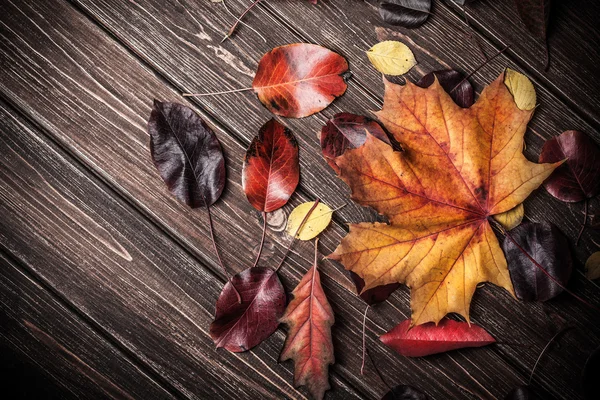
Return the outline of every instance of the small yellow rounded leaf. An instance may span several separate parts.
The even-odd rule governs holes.
[[[585,264],[586,277],[591,280],[600,279],[600,251],[592,254],[588,259]]]
[[[534,87],[531,81],[524,75],[507,67],[505,74],[504,82],[512,95],[518,108],[521,110],[532,110],[536,104],[536,95]]]
[[[417,62],[412,51],[404,43],[397,41],[384,41],[375,45],[369,50],[366,52],[370,61],[376,69],[384,74],[391,75],[402,75],[408,72]]]
[[[323,203],[319,203],[308,218],[308,219],[298,232],[296,237],[303,241],[311,240],[327,228],[331,221],[333,212],[330,207]],[[314,202],[307,202],[298,206],[290,213],[286,230],[288,234],[293,235],[298,229],[298,228],[314,204]]]
[[[519,225],[522,221],[524,216],[524,209],[523,202],[512,209],[502,213],[493,216],[495,220],[499,222],[506,230],[510,230],[514,228]]]

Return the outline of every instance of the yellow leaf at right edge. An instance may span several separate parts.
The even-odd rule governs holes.
[[[594,252],[588,259],[585,264],[586,277],[591,280],[600,279],[600,252]]]
[[[314,238],[327,228],[331,221],[333,212],[330,207],[323,203],[319,203],[316,208],[312,211],[311,215],[299,231],[296,237],[301,240],[306,241]],[[296,207],[290,214],[288,218],[288,224],[286,230],[289,235],[294,235],[300,225],[313,206],[315,202],[306,202]]]
[[[493,218],[501,224],[506,230],[510,230],[514,228],[519,225],[522,221],[524,216],[524,207],[522,203],[512,209],[507,211],[500,214],[494,215]]]
[[[517,106],[521,110],[532,110],[536,104],[536,93],[532,82],[524,75],[507,67],[505,74],[504,82],[512,95]]]
[[[375,45],[369,50],[366,52],[370,61],[378,71],[388,75],[402,75],[408,72],[417,62],[411,50],[404,43],[397,41],[384,41]]]

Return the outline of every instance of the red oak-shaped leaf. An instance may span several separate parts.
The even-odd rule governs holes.
[[[326,160],[332,169],[339,173],[339,169],[335,163],[334,159],[342,154],[348,149],[353,149],[361,146],[366,142],[367,132],[388,144],[391,144],[387,135],[378,123],[366,117],[349,113],[338,113],[326,123],[321,130],[320,141],[323,155]]]
[[[295,363],[295,371],[294,376],[295,386],[306,385],[315,399],[322,399],[326,390],[330,388],[328,377],[329,364],[334,364],[333,345],[331,335],[331,327],[334,322],[334,315],[321,285],[320,275],[317,269],[317,245],[315,241],[315,258],[314,265],[306,274],[293,292],[294,298],[289,304],[281,321],[289,326],[287,338],[281,356],[281,362],[292,358]]]
[[[526,222],[510,231],[510,239],[508,236],[504,239],[503,248],[508,264],[511,279],[516,295],[520,300],[529,301],[546,301],[560,294],[564,289],[572,273],[573,265],[569,242],[562,232],[555,226],[547,222],[541,223]],[[540,268],[533,263],[529,257],[533,258],[543,269],[562,285],[558,284],[544,273]]]
[[[283,286],[276,272],[268,268],[255,267],[243,271],[233,277],[231,281],[227,282],[217,301],[215,319],[210,327],[210,334],[218,348],[223,347],[232,352],[242,352],[250,349],[259,344],[273,333],[279,325],[279,319],[285,310],[286,298]],[[240,294],[242,302],[238,304],[238,299],[235,293],[234,286]]]
[[[263,56],[259,63],[258,69],[252,86],[262,104],[269,110],[275,114],[286,117],[301,118],[311,115],[324,109],[337,97],[342,95],[348,87],[342,74],[348,70],[348,65],[346,60],[338,54],[318,45],[303,43],[297,43],[274,48]]]
[[[600,191],[600,148],[588,135],[578,131],[571,130],[564,132],[560,135],[549,140],[544,144],[540,157],[540,162],[551,162],[567,159],[564,165],[556,169],[550,177],[545,181],[544,186],[551,195],[562,201],[569,202],[576,202],[595,197]]]
[[[466,80],[462,74],[455,70],[450,69],[431,72],[423,76],[416,84],[417,86],[425,88],[432,85],[436,77],[442,87],[459,106],[463,108],[470,108],[474,103],[474,91],[472,86],[468,80]]]
[[[285,205],[296,188],[299,181],[299,165],[298,144],[291,131],[273,119],[271,119],[260,129],[259,133],[252,141],[245,156],[242,175],[242,185],[248,199],[255,209],[265,212],[271,212]]]
[[[363,292],[365,284],[364,280],[357,274],[352,271],[349,271],[352,280],[355,285],[357,292],[360,296],[367,304],[372,305],[386,301],[393,292],[402,285],[399,283],[393,283],[385,285],[375,287],[367,290]]]
[[[214,133],[196,113],[188,107],[177,103],[161,102],[155,100],[148,124],[148,130],[150,137],[151,156],[156,167],[171,193],[179,200],[193,208],[212,205],[221,195],[226,181],[225,163],[221,147]]]
[[[473,324],[470,326],[465,322],[459,322],[448,319],[443,319],[437,326],[433,323],[428,323],[410,328],[411,324],[411,320],[405,320],[388,332],[379,337],[382,342],[402,355],[409,357],[420,357],[468,347],[481,347],[495,342],[495,339],[482,328]]]

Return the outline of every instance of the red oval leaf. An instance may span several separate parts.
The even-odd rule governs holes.
[[[379,337],[382,342],[402,355],[409,357],[420,357],[452,350],[470,347],[481,347],[495,342],[495,339],[482,328],[478,326],[464,322],[459,322],[448,319],[444,319],[437,325],[430,323],[416,326],[410,329],[411,321],[406,319],[388,332]]]
[[[430,87],[433,83],[436,77],[444,90],[449,94],[456,104],[463,108],[470,108],[474,103],[474,91],[470,82],[459,72],[455,70],[450,69],[431,72],[423,76],[416,84],[418,86],[424,88]]]
[[[232,352],[242,352],[250,349],[259,344],[273,333],[279,325],[279,319],[285,310],[286,298],[283,286],[277,274],[273,269],[257,267],[247,269],[236,275],[226,284],[217,301],[215,319],[210,327],[210,334],[217,348],[223,347]],[[232,283],[241,295],[242,303],[238,302]]]
[[[181,104],[155,101],[148,124],[148,130],[150,137],[151,156],[155,165],[170,191],[177,199],[194,208],[212,205],[220,196],[223,190],[226,178],[225,163],[221,147],[214,133],[192,109]]]
[[[331,167],[339,174],[339,169],[335,163],[335,158],[342,155],[348,149],[353,149],[361,146],[365,143],[367,132],[388,144],[391,144],[387,135],[378,123],[366,117],[349,113],[338,113],[323,126],[321,133],[320,140],[323,156]]]
[[[252,86],[262,104],[269,110],[275,114],[286,117],[301,118],[311,115],[324,109],[337,97],[342,95],[348,86],[342,76],[348,69],[347,61],[342,56],[323,47],[316,45],[304,43],[297,43],[274,48],[263,56],[259,63],[257,72]]]
[[[554,171],[552,175],[545,181],[544,186],[551,195],[562,201],[569,202],[577,202],[596,196],[600,191],[600,150],[597,144],[588,136],[581,132],[572,130],[563,132],[562,134],[547,141],[544,145],[539,159],[540,163],[555,162],[567,159],[565,163]]]
[[[242,185],[248,199],[255,209],[265,212],[271,212],[285,205],[296,188],[299,181],[299,165],[298,144],[291,131],[273,119],[271,119],[260,129],[259,133],[252,141],[245,156],[242,175]]]

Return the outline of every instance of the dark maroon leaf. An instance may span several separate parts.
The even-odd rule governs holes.
[[[474,91],[472,86],[468,80],[464,79],[464,75],[457,71],[449,69],[450,70],[442,70],[431,72],[421,78],[415,85],[425,88],[430,86],[434,81],[434,77],[437,77],[440,84],[444,89],[452,98],[456,104],[463,108],[470,108],[474,103]]]
[[[390,391],[383,396],[381,400],[427,400],[428,396],[419,390],[411,386],[407,385],[398,385],[390,390]]]
[[[553,196],[562,201],[569,202],[576,202],[595,197],[600,191],[600,149],[592,139],[582,132],[571,130],[549,140],[544,145],[539,159],[539,163],[549,163],[568,159],[565,163],[554,171],[544,184],[547,191]]]
[[[546,40],[549,20],[551,1],[549,0],[515,0],[519,16],[530,33],[539,38]]]
[[[590,356],[586,362],[583,372],[583,376],[582,380],[585,398],[591,400],[600,398],[600,382],[598,378],[600,377],[600,348],[597,348]]]
[[[361,292],[365,285],[364,280],[358,275],[352,271],[349,271],[352,280],[356,286],[357,292],[360,296],[367,304],[372,305],[386,301],[393,292],[402,285],[399,283],[393,283],[381,286],[376,287],[368,290],[362,293]]]
[[[379,11],[380,15],[384,22],[392,25],[396,25],[408,28],[415,28],[423,24],[427,19],[430,13],[431,5],[431,0],[385,0],[380,2]]]
[[[378,123],[366,117],[349,113],[338,113],[331,118],[322,129],[320,139],[321,146],[324,157],[330,166],[339,174],[339,169],[335,163],[335,158],[342,155],[348,149],[352,149],[362,146],[366,140],[366,135],[367,131],[379,139],[390,144],[390,140],[385,132]]]
[[[568,240],[557,227],[547,222],[539,223],[525,222],[509,232],[516,244],[508,237],[504,238],[503,247],[516,295],[520,300],[529,301],[546,301],[560,294],[564,289],[550,278],[531,261],[528,255],[534,259],[553,277],[565,287],[571,275],[573,264]]]
[[[193,208],[212,205],[220,196],[225,185],[226,175],[224,159],[221,147],[214,133],[196,113],[190,108],[180,104],[167,102],[160,102],[155,100],[148,124],[148,131],[150,135],[150,145],[152,158],[156,167],[171,193],[178,199]]]
[[[259,344],[273,333],[277,328],[286,306],[286,297],[283,286],[276,272],[268,268],[256,267],[247,269],[232,277],[232,281],[226,284],[217,301],[215,319],[210,327],[210,334],[218,348],[223,347],[232,352],[242,352],[250,349]],[[238,302],[232,283],[241,295],[242,303]]]

